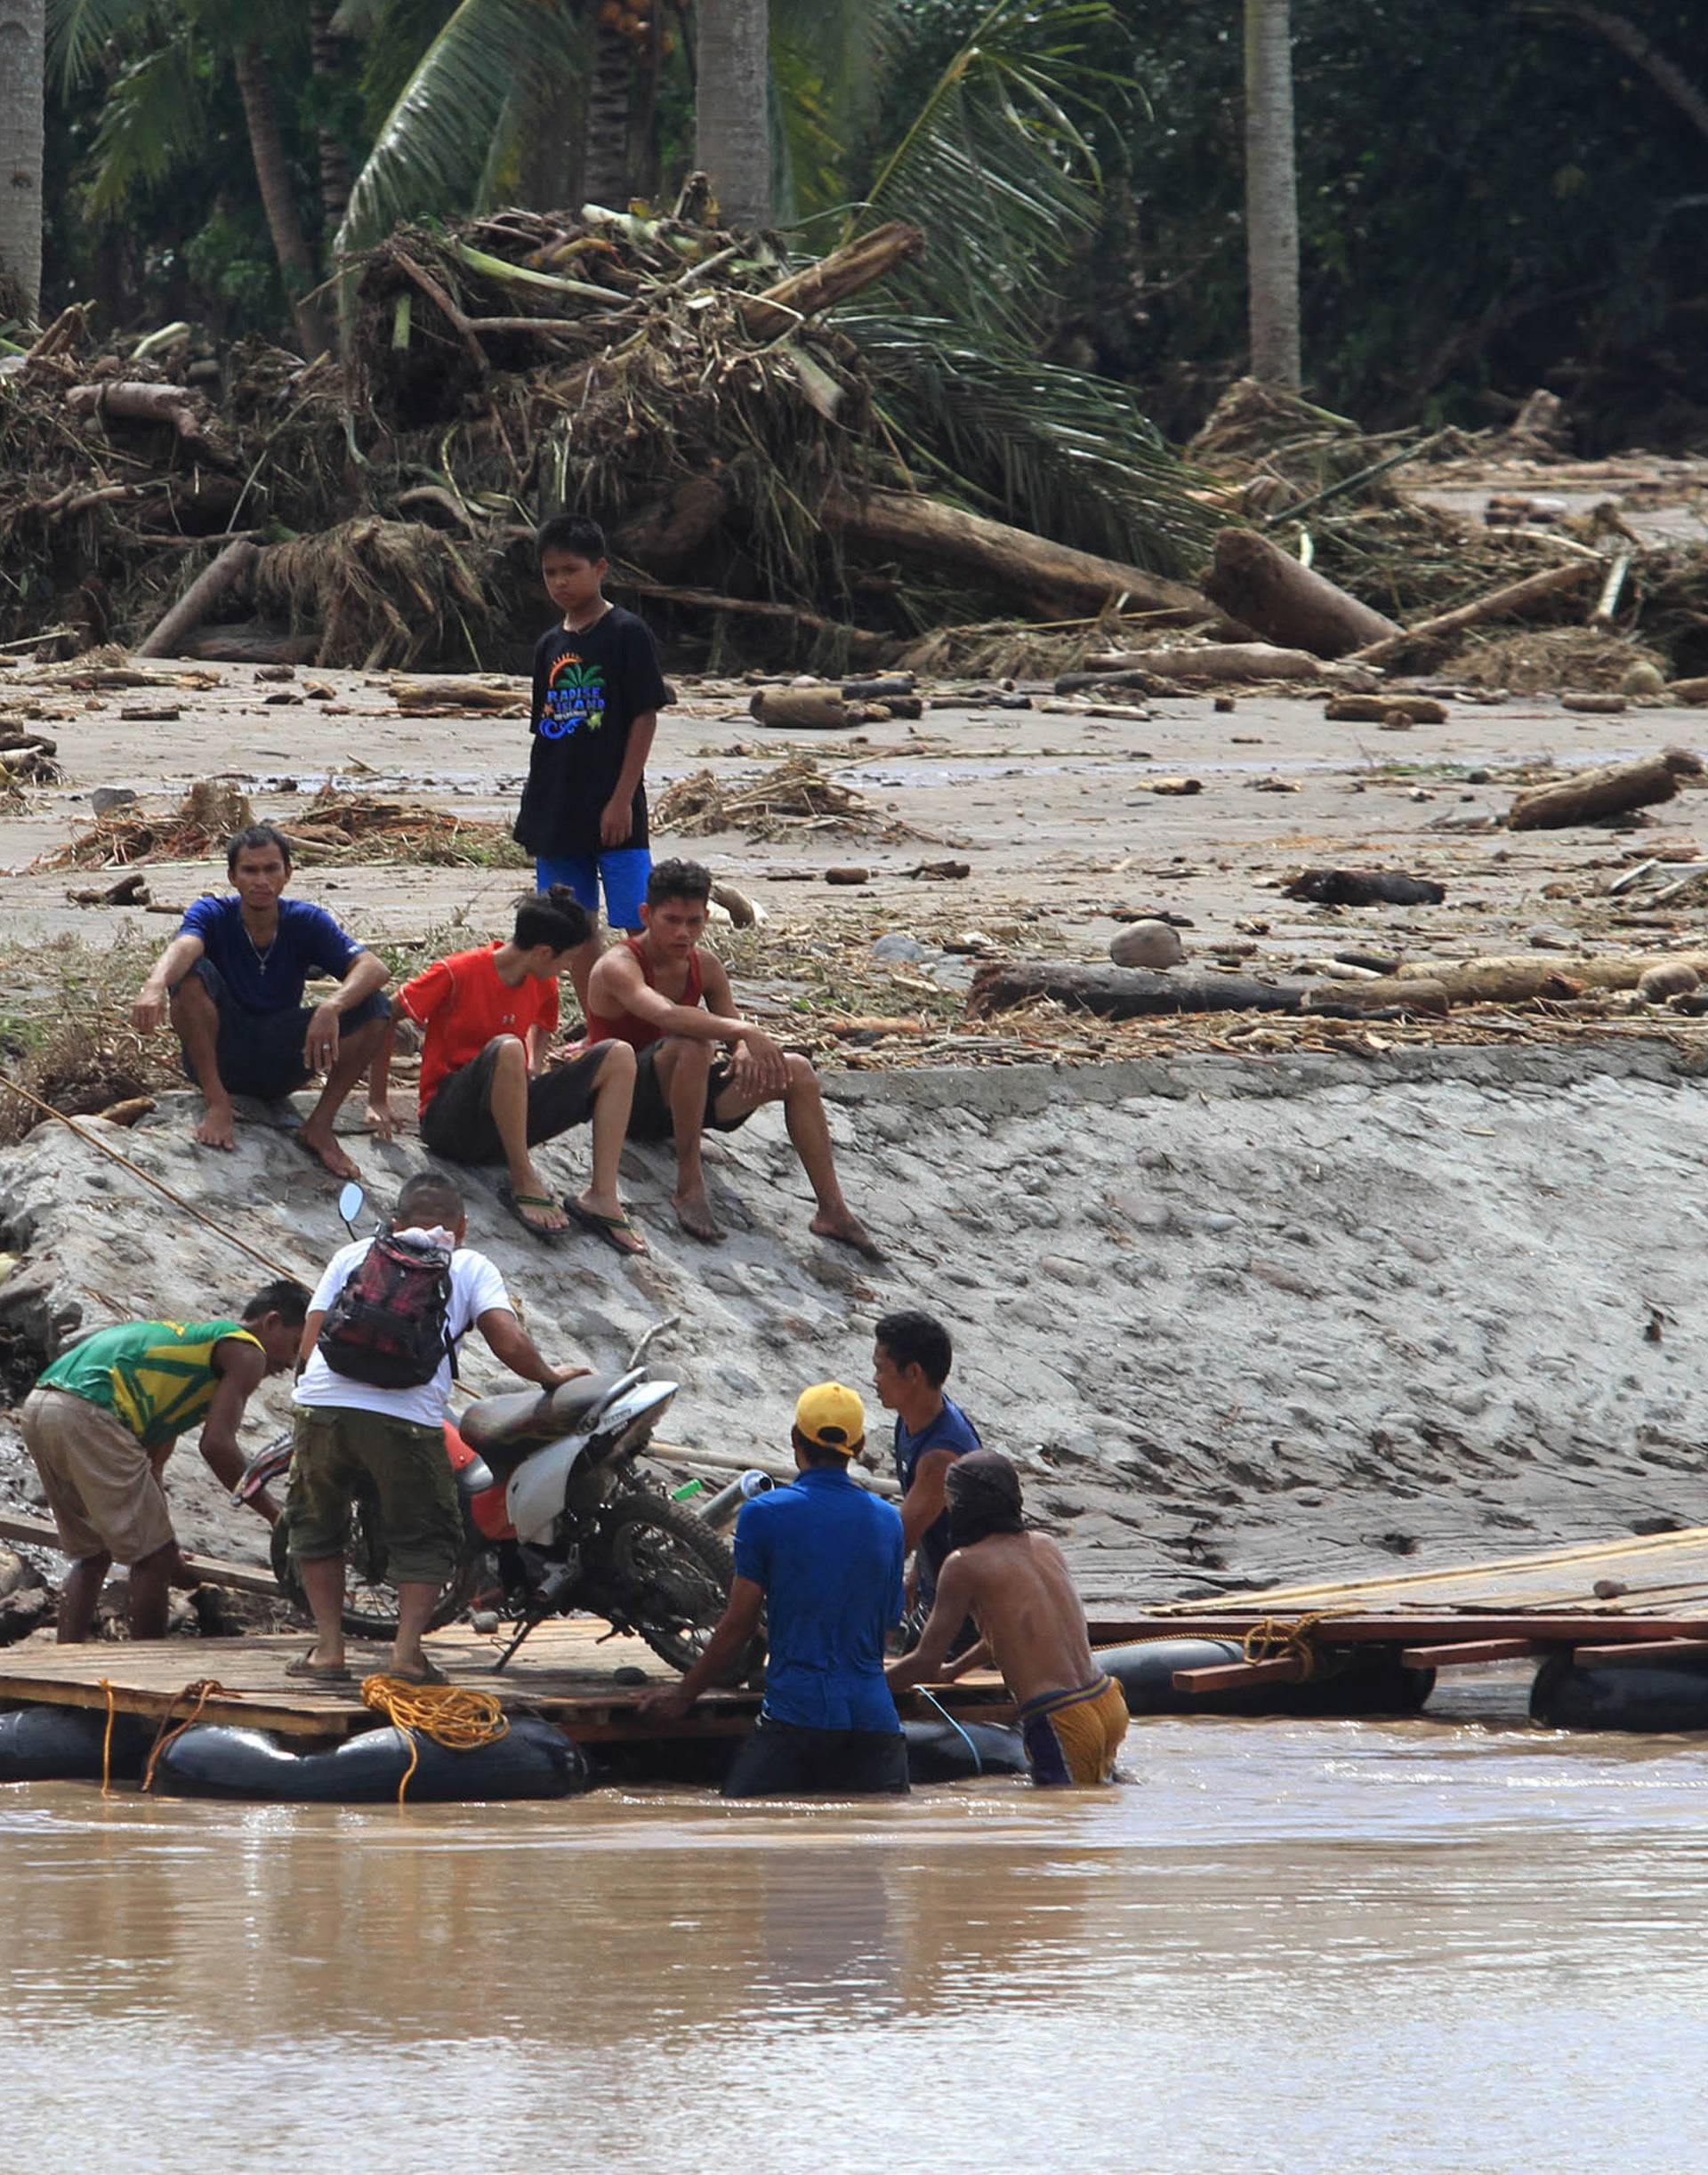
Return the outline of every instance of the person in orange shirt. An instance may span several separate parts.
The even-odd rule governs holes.
[[[646,1241],[623,1207],[618,1190],[618,1163],[627,1129],[635,1081],[634,1052],[623,1044],[605,1043],[548,1063],[546,1043],[559,1024],[559,978],[592,932],[588,916],[564,886],[520,904],[511,940],[442,958],[402,986],[395,1009],[424,1029],[420,1085],[421,1134],[429,1149],[452,1162],[509,1166],[500,1197],[525,1228],[551,1242],[574,1224],[596,1234],[624,1255],[646,1253]],[[557,1201],[534,1164],[528,1150],[582,1123],[591,1123],[592,1181],[581,1195]],[[391,1124],[388,1096],[392,1035],[387,1031],[370,1077],[370,1105],[383,1133]]]

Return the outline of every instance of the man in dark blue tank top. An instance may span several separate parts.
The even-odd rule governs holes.
[[[909,1623],[922,1623],[931,1611],[940,1567],[952,1548],[946,1496],[947,1475],[957,1457],[982,1447],[979,1433],[962,1408],[943,1392],[954,1357],[950,1333],[938,1319],[920,1311],[904,1310],[882,1316],[874,1328],[874,1379],[881,1404],[895,1414],[896,1474],[904,1492],[901,1509],[905,1542],[914,1559],[907,1598]],[[957,1654],[974,1642],[977,1630],[969,1620],[950,1650]]]

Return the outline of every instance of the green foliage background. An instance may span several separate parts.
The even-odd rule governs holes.
[[[1608,43],[1544,5],[1510,0],[1294,0],[1307,391],[1372,423],[1498,421],[1537,383],[1567,394],[1594,445],[1701,442],[1708,403],[1708,140]],[[303,8],[258,9],[252,0],[159,0],[154,45],[108,43],[84,82],[53,84],[50,114],[46,307],[93,294],[109,327],[199,319],[220,339],[288,325],[228,58],[232,36],[259,28],[272,71],[303,221],[325,249],[314,131],[330,126],[359,164],[422,50],[453,12],[452,0],[346,0],[342,75],[334,85],[311,78]],[[1095,148],[1103,180],[1089,224],[1061,215],[1046,294],[1029,296],[1023,338],[1043,358],[1121,381],[1168,434],[1187,434],[1243,361],[1244,286],[1238,0],[1115,0],[1110,21],[1085,25],[1078,121]],[[814,241],[873,185],[921,93],[987,11],[979,0],[772,0],[784,183]],[[1621,11],[1706,88],[1699,0],[1624,0]],[[672,184],[691,156],[689,55],[678,45],[657,100],[661,171]]]

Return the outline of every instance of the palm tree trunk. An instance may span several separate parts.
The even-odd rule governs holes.
[[[278,261],[292,305],[299,342],[308,359],[332,346],[327,323],[317,305],[302,299],[318,285],[318,270],[300,219],[274,101],[270,74],[257,41],[250,40],[237,48],[235,65],[257,180]]]
[[[772,213],[772,164],[769,106],[769,0],[697,0],[697,165],[710,175],[726,223],[752,230],[769,225]]]
[[[317,130],[321,191],[323,232],[329,236],[336,233],[347,209],[353,182],[349,154],[337,133],[323,121]],[[334,28],[333,0],[314,0],[310,11],[310,66],[318,84],[328,86],[336,83],[341,72],[340,36]]]
[[[44,0],[0,0],[0,318],[13,318],[32,325],[38,309],[41,270],[44,132]]]
[[[1289,0],[1245,0],[1245,149],[1249,321],[1252,374],[1261,381],[1296,391],[1301,382],[1299,257]]]
[[[630,197],[630,101],[633,51],[624,33],[595,17],[593,33],[593,59],[588,100],[584,166],[586,196],[592,201],[611,209],[625,209]]]

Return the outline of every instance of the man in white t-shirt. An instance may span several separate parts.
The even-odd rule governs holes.
[[[375,1490],[391,1576],[399,1594],[399,1626],[390,1672],[416,1684],[447,1681],[424,1654],[421,1638],[462,1544],[461,1512],[441,1424],[453,1381],[449,1353],[431,1380],[414,1387],[386,1390],[335,1372],[316,1347],[326,1314],[370,1248],[366,1239],[342,1248],[327,1266],[310,1301],[301,1346],[301,1370],[294,1395],[294,1438],[286,1507],[292,1550],[316,1625],[316,1643],[287,1672],[321,1682],[348,1681],[342,1620],[351,1494],[367,1483]],[[420,1173],[405,1182],[391,1227],[395,1234],[436,1244],[452,1253],[447,1333],[453,1344],[475,1327],[499,1361],[521,1377],[549,1389],[583,1371],[546,1364],[519,1321],[495,1265],[463,1245],[467,1215],[455,1181],[436,1173]]]

